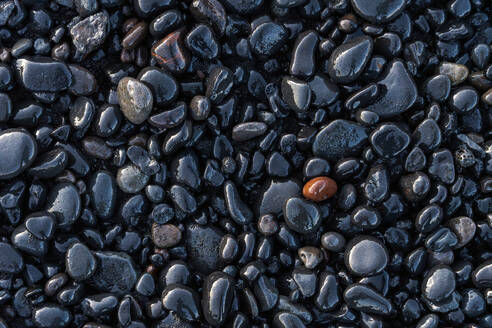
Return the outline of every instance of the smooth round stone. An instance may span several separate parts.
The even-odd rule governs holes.
[[[265,22],[255,28],[252,32],[249,37],[249,42],[251,46],[251,50],[257,55],[266,57],[270,57],[280,50],[287,40],[288,36],[288,32],[282,25],[272,22]]]
[[[88,248],[84,244],[80,243],[75,243],[68,249],[65,258],[65,264],[67,272],[74,280],[78,281],[82,281],[87,279],[93,275],[96,269],[97,262],[94,256]]]
[[[343,295],[343,297],[348,306],[353,309],[359,311],[366,313],[387,316],[392,314],[395,310],[394,306],[391,301],[386,298],[380,294],[372,288],[367,286],[363,284],[353,284],[348,286]]]
[[[189,287],[183,285],[177,284],[173,284],[167,286],[162,293],[162,303],[164,308],[170,311],[174,312],[180,317],[186,320],[190,321],[194,321],[200,319],[199,302],[199,298],[197,294],[194,290]]]
[[[36,157],[38,148],[35,140],[31,134],[24,130],[20,129],[8,129],[0,132],[0,151],[4,154],[9,154],[9,156],[0,156],[0,180],[9,179],[17,176],[32,164]]]
[[[477,92],[474,88],[470,87],[462,87],[454,92],[451,96],[449,100],[449,104],[451,108],[461,114],[468,112],[475,108],[479,102],[479,96]]]
[[[136,165],[128,165],[119,169],[117,173],[116,181],[119,187],[123,192],[128,193],[136,193],[143,189],[147,184],[150,178],[142,172]]]
[[[52,238],[54,234],[56,221],[53,215],[46,212],[37,212],[29,215],[25,220],[24,224],[27,230],[31,233],[37,238],[41,240],[48,240]]]
[[[371,22],[376,23],[381,23],[390,21],[397,17],[401,13],[405,7],[407,1],[401,0],[377,0],[373,1],[363,0],[351,0],[352,5],[354,10],[361,16],[365,19]]]
[[[172,284],[181,284],[185,285],[189,284],[190,280],[190,272],[187,266],[183,261],[178,260],[176,261],[172,261],[164,267],[161,271],[159,275],[159,283],[162,288]]]
[[[24,58],[18,59],[15,63],[20,82],[28,90],[34,92],[57,92],[68,89],[72,84],[72,74],[66,64],[62,62],[54,60],[48,57],[37,57],[35,58]]]
[[[455,275],[453,271],[448,266],[444,265],[439,265],[434,267],[427,273],[422,282],[422,292],[424,297],[431,301],[436,302],[442,301],[447,298],[451,296],[455,289],[456,285]]]
[[[155,245],[160,248],[169,248],[174,246],[178,244],[181,240],[182,234],[178,227],[172,224],[168,224],[160,225],[162,224],[153,223],[152,228],[152,239]]]
[[[492,286],[492,260],[487,260],[479,265],[473,272],[472,275],[472,281],[474,285],[478,288],[491,288]]]
[[[94,130],[97,136],[102,137],[107,137],[115,133],[118,129],[120,125],[122,116],[120,110],[118,106],[112,105],[102,105],[99,109],[95,116],[94,120],[93,125]]]
[[[370,136],[370,142],[373,148],[378,155],[387,159],[392,158],[398,155],[406,149],[410,143],[410,138],[409,134],[404,131],[394,124],[390,123],[386,123],[381,125],[372,132]]]
[[[118,98],[121,110],[127,119],[134,124],[141,124],[146,120],[152,111],[153,101],[153,96],[151,90],[143,83],[133,78],[125,77],[119,81],[117,90],[118,94]]]
[[[345,265],[353,274],[365,277],[377,274],[383,271],[386,267],[389,261],[389,255],[387,250],[383,243],[378,239],[371,236],[357,236],[348,242],[347,246],[346,246],[344,255]]]
[[[72,184],[67,182],[63,182],[53,186],[48,196],[46,210],[57,218],[58,227],[67,227],[74,223],[80,216],[82,205],[78,189]]]
[[[175,107],[157,114],[151,116],[148,120],[149,123],[154,126],[161,129],[168,129],[179,126],[186,118],[187,105],[183,102],[177,102]]]
[[[232,277],[222,272],[218,271],[208,275],[203,284],[202,297],[202,308],[204,316],[207,322],[213,326],[221,326],[226,320],[230,311],[233,300],[235,288],[235,282]]]
[[[355,122],[339,119],[333,121],[325,127],[320,130],[316,135],[312,147],[314,155],[322,157],[328,160],[334,161],[346,157],[358,155],[368,141],[367,129]]]
[[[404,63],[399,60],[395,60],[386,65],[386,69],[382,76],[381,80],[377,82],[383,90],[387,90],[372,104],[367,106],[366,110],[372,111],[378,114],[382,118],[389,118],[400,114],[406,111],[415,103],[418,94],[416,85],[412,78],[406,69]]]
[[[337,232],[325,232],[321,237],[321,245],[326,249],[329,251],[335,252],[339,252],[343,251],[345,247],[346,241],[343,235]]]
[[[328,61],[328,73],[333,80],[338,83],[349,83],[355,81],[362,73],[371,55],[373,47],[373,42],[371,38],[367,36],[363,36],[354,38],[336,48],[332,53]]]
[[[314,30],[309,30],[300,34],[297,39],[292,52],[290,64],[289,69],[289,74],[297,76],[301,78],[306,78],[312,76],[315,72],[315,64],[316,60],[315,56],[319,39],[318,35]]]
[[[138,276],[138,268],[134,263],[131,257],[127,253],[111,252],[95,252],[94,254],[97,260],[97,267],[95,272],[89,280],[89,284],[93,286],[97,291],[103,292],[114,293],[118,295],[122,295],[131,291],[137,280]]]
[[[303,196],[307,199],[317,202],[323,201],[330,198],[334,196],[338,188],[336,182],[332,179],[328,177],[317,177],[310,180],[304,185],[303,190]]]
[[[282,79],[281,86],[282,98],[291,109],[297,112],[305,112],[308,108],[311,102],[311,89],[307,83],[299,79],[290,76],[286,76]]]
[[[56,304],[45,304],[41,306],[34,309],[32,315],[32,320],[35,326],[39,328],[63,328],[68,326],[72,320],[72,316],[70,311]]]
[[[150,22],[149,26],[149,30],[150,34],[156,37],[160,37],[166,34],[171,32],[181,25],[183,20],[182,14],[179,10],[171,9],[164,12],[156,17]]]
[[[0,242],[0,272],[7,274],[16,274],[20,272],[24,267],[24,263],[22,255],[10,244],[4,242]]]
[[[137,79],[144,83],[151,89],[156,106],[157,105],[164,105],[172,103],[177,97],[179,93],[179,87],[177,82],[174,77],[163,70],[153,67],[146,67],[140,71],[137,77]]]
[[[93,174],[90,180],[88,185],[88,189],[92,206],[97,216],[103,219],[108,219],[112,217],[115,205],[116,205],[116,182],[113,176],[107,171],[102,170]]]
[[[293,197],[286,201],[283,207],[283,213],[284,219],[288,227],[293,230],[297,232],[302,234],[306,234],[316,232],[321,224],[321,214],[319,208],[313,203],[301,198]]]

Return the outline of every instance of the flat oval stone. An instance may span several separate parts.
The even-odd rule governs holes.
[[[113,213],[116,203],[116,182],[114,176],[110,172],[103,170],[94,173],[89,181],[88,188],[90,198],[92,206],[97,216],[103,219],[108,219],[112,217]]]
[[[27,230],[31,233],[37,238],[41,240],[48,240],[52,238],[55,231],[55,227],[56,221],[53,215],[49,213],[42,211],[44,212],[39,212],[31,213],[26,219],[24,223]]]
[[[308,181],[304,186],[302,191],[304,197],[310,200],[317,202],[323,201],[330,198],[334,196],[337,191],[337,186],[336,182],[332,179],[328,177],[317,177]]]
[[[141,124],[146,120],[152,111],[153,101],[153,96],[151,90],[143,83],[133,78],[125,77],[119,81],[117,90],[118,94],[118,98],[121,110],[127,119],[134,124]]]
[[[406,2],[405,0],[351,0],[352,6],[355,11],[361,16],[365,19],[371,22],[376,23],[380,23],[387,22],[398,16],[403,10],[405,8]]]
[[[267,125],[262,122],[248,122],[244,123],[241,123],[235,126],[232,130],[232,139],[240,142],[249,140],[255,138],[264,134],[267,130]]]
[[[80,215],[82,207],[80,196],[77,189],[72,183],[63,182],[56,185],[52,188],[48,197],[46,210],[56,216],[59,227],[67,227],[76,221]]]
[[[0,242],[0,272],[8,274],[15,274],[20,272],[24,267],[24,263],[22,255],[10,244],[4,242]]]
[[[139,72],[137,79],[143,82],[149,86],[152,91],[154,102],[155,100],[156,105],[165,105],[173,102],[177,98],[179,91],[179,87],[177,82],[174,77],[163,70],[155,67],[146,67]]]
[[[362,73],[371,56],[373,46],[373,42],[371,38],[367,36],[363,36],[361,37],[357,37],[349,41],[342,44],[333,51],[328,61],[328,73],[333,80],[338,83],[347,83],[355,81]]]
[[[317,133],[312,146],[312,150],[315,155],[334,161],[346,157],[358,155],[359,153],[367,143],[368,137],[366,128],[354,122],[340,119],[338,119],[333,121]]]
[[[65,256],[65,264],[67,272],[74,280],[79,281],[85,280],[92,276],[95,272],[97,263],[95,257],[88,248],[84,244],[80,243],[76,243],[69,247]]]
[[[56,61],[48,57],[27,57],[23,58],[17,59],[16,64],[17,73],[22,84],[27,90],[34,92],[57,92],[68,89],[72,84],[72,74],[68,67],[64,62]]]
[[[235,286],[235,282],[233,278],[227,274],[218,271],[209,275],[205,280],[202,293],[202,308],[206,321],[214,327],[222,325],[226,320],[232,306]]]
[[[254,29],[251,34],[249,38],[249,42],[251,46],[252,51],[256,54],[260,56],[269,57],[273,55],[280,50],[287,40],[288,34],[287,30],[281,25],[273,22],[265,22]]]
[[[136,193],[143,189],[148,183],[149,177],[142,172],[136,165],[128,165],[119,169],[117,173],[116,181],[119,187],[123,192],[128,193]]]
[[[348,306],[353,309],[361,312],[385,316],[390,315],[394,312],[395,309],[391,301],[386,298],[372,288],[363,284],[353,284],[348,286],[343,295],[343,297]]]
[[[389,63],[381,79],[378,83],[381,88],[386,91],[381,93],[382,95],[371,105],[367,106],[367,110],[375,112],[382,118],[388,118],[402,113],[409,109],[413,105],[417,98],[417,89],[414,81],[407,71],[403,62],[399,60],[394,60],[393,62]]]
[[[308,201],[304,199],[294,197],[287,200],[283,208],[283,213],[284,219],[288,226],[293,230],[297,232],[302,234],[306,234],[314,232],[318,229],[321,224],[321,214],[319,208],[315,204]]]
[[[168,224],[160,225],[162,224],[153,223],[152,228],[152,239],[155,245],[160,248],[169,248],[174,246],[178,244],[181,240],[182,234],[178,227],[172,224]]]
[[[72,316],[70,311],[56,304],[43,304],[42,306],[35,308],[32,314],[32,320],[37,328],[63,328],[68,326],[72,320]]]
[[[5,154],[9,154],[9,156],[0,156],[0,180],[9,179],[17,176],[32,164],[37,154],[37,144],[33,136],[26,131],[21,129],[8,129],[0,132],[0,153]]]
[[[389,255],[387,250],[383,243],[376,238],[369,236],[358,236],[351,240],[347,245],[345,249],[344,258],[346,267],[354,274],[360,276],[371,276],[379,273],[383,271],[389,262]]]
[[[188,52],[184,46],[182,41],[183,35],[182,29],[171,33],[153,46],[151,50],[151,55],[156,59],[158,64],[171,72],[178,73],[184,72],[188,66],[190,61]]]
[[[424,297],[431,301],[436,302],[441,301],[447,298],[452,294],[455,289],[456,285],[455,275],[453,271],[448,266],[444,265],[439,265],[432,268],[427,274],[422,282],[422,292]]]

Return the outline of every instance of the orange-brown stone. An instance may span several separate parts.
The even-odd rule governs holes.
[[[317,202],[323,201],[332,197],[333,197],[337,190],[337,183],[332,179],[328,177],[317,177],[310,180],[304,185],[303,190],[303,196],[307,199]]]

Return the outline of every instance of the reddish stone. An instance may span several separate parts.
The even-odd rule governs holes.
[[[189,55],[183,44],[182,39],[184,31],[181,29],[171,33],[153,46],[151,50],[151,55],[156,59],[158,64],[164,68],[172,72],[179,73],[185,71],[189,64]]]
[[[337,186],[336,182],[332,179],[328,177],[317,177],[310,180],[304,185],[303,190],[303,196],[307,199],[317,202],[323,201],[332,197],[333,197],[337,190]]]

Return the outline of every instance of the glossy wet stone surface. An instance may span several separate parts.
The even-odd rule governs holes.
[[[492,244],[492,7],[485,0],[269,0],[49,0],[3,0],[0,9],[0,327],[144,328],[242,327],[265,328],[410,328],[492,328],[492,264],[490,248]]]

